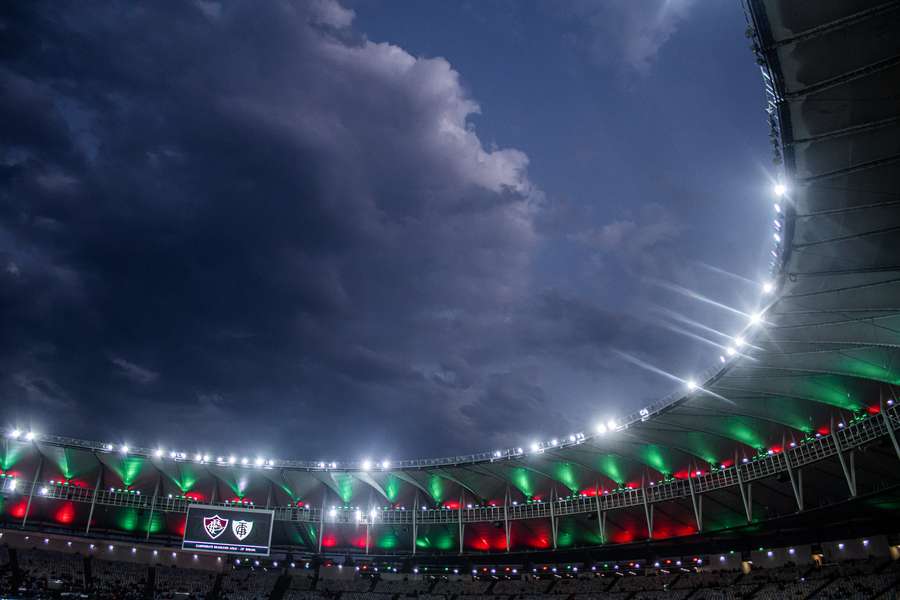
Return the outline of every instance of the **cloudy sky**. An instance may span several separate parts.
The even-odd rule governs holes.
[[[588,429],[599,419],[632,411],[679,387],[647,366],[686,378],[717,361],[721,339],[689,321],[727,332],[739,327],[737,315],[688,298],[685,289],[745,310],[755,305],[767,266],[770,163],[761,79],[743,34],[746,25],[738,2],[674,0],[458,0],[319,0],[270,2],[10,2],[0,12],[0,424],[89,439],[214,452],[231,449],[287,458],[417,457],[485,450]]]

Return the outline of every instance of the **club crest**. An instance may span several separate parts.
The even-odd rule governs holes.
[[[251,532],[253,527],[253,521],[236,520],[232,522],[232,532],[239,541],[243,541]]]
[[[215,539],[221,535],[227,528],[229,520],[214,514],[213,516],[204,518],[203,521],[204,527],[210,538]]]

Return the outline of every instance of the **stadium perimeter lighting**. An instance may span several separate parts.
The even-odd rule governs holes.
[[[30,441],[34,440],[35,437],[35,433],[31,431],[30,431],[25,434],[25,440]]]
[[[10,432],[9,437],[13,439],[16,439],[21,436],[21,431],[18,429],[14,429]]]
[[[781,183],[776,183],[773,187],[773,192],[776,197],[781,197],[785,196],[787,192],[787,188],[785,184]]]

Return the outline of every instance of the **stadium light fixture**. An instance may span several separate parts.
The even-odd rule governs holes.
[[[391,465],[391,461],[389,460],[383,460],[381,464],[382,469],[386,470],[390,468]]]
[[[202,461],[203,457],[204,456],[200,453],[197,453],[195,456],[195,460],[198,462]]]
[[[264,460],[262,457],[257,457],[255,461],[255,465],[258,467],[263,465],[265,461]]]
[[[17,428],[15,429],[14,429],[10,432],[9,437],[13,439],[17,439],[21,436],[22,432]]]
[[[693,379],[689,379],[688,381],[687,379],[686,385],[689,391],[693,391],[697,389],[698,385]]]
[[[241,460],[241,464],[243,465],[247,465],[249,463],[249,459],[245,457],[244,456]]]
[[[495,458],[499,458],[502,456],[502,452],[499,450],[495,450],[497,451],[494,451],[493,455]]]
[[[234,465],[236,462],[236,457],[232,455],[228,457],[228,462],[230,465]]]
[[[371,469],[372,464],[370,460],[368,459],[364,459],[361,464],[361,467],[363,471],[367,471]]]
[[[556,446],[559,444],[558,439],[555,438],[551,440],[551,446],[555,447]]]
[[[753,326],[758,325],[763,322],[763,312],[757,312],[752,314],[750,318],[750,325]]]
[[[735,346],[738,348],[742,347],[745,343],[745,339],[741,336],[737,336],[734,338]]]
[[[203,462],[208,462],[210,461],[210,457],[207,453],[205,456],[204,454],[202,458]]]
[[[729,356],[734,356],[737,352],[735,348],[730,346],[726,348],[726,354]]]
[[[618,425],[615,419],[609,419],[607,423],[607,429],[611,432],[615,431],[617,429]]]
[[[25,434],[25,440],[28,441],[33,441],[35,437],[35,433],[32,431],[30,431]]]
[[[127,444],[123,444],[122,446],[121,444],[120,450],[122,454],[128,454],[129,450],[129,448]]]
[[[596,429],[597,433],[601,434],[605,434],[607,431],[607,426],[603,423],[599,423],[596,427]]]
[[[164,450],[160,448],[154,452],[155,457],[158,458],[162,458],[164,454]]]
[[[536,442],[533,442],[530,447],[532,452],[535,452],[539,451],[540,447],[540,444]]]
[[[781,197],[785,196],[787,192],[787,188],[784,183],[778,182],[773,187],[773,192],[776,197]]]

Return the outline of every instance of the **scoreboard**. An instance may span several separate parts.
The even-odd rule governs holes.
[[[269,510],[238,508],[193,504],[188,506],[182,549],[215,553],[268,556],[270,552],[274,515],[274,511]]]

